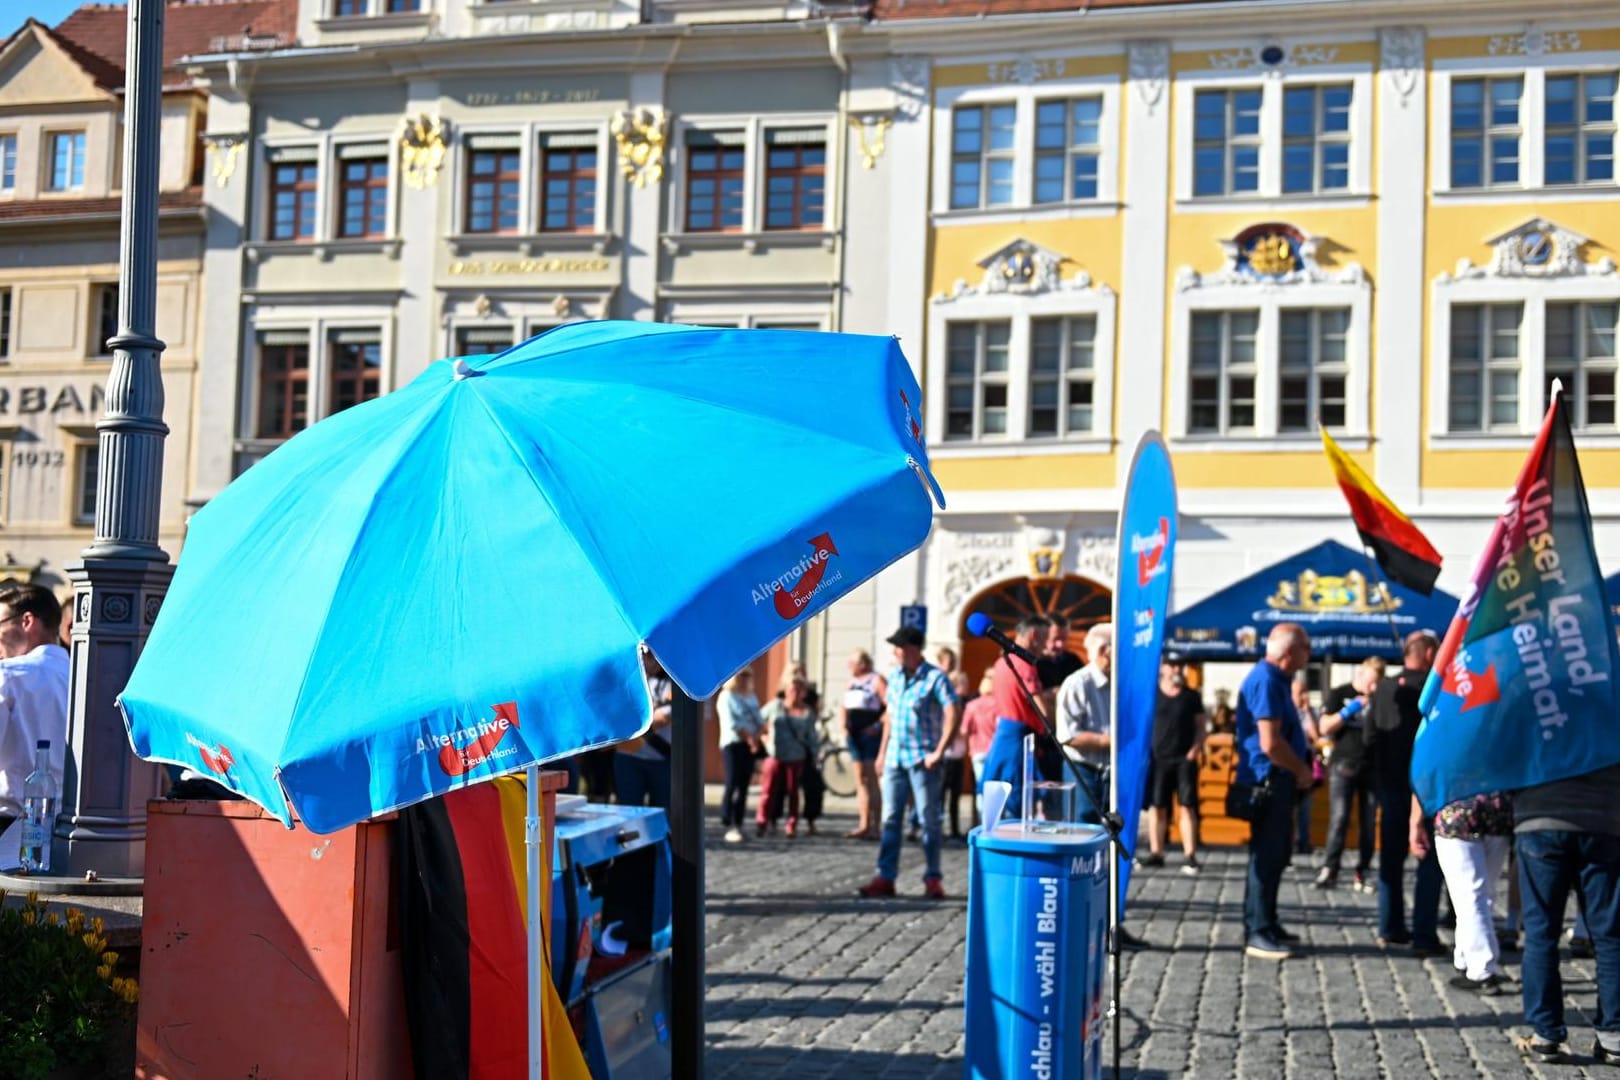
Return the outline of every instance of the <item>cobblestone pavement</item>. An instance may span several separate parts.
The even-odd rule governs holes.
[[[1125,957],[1123,1074],[1136,1077],[1510,1077],[1620,1076],[1596,1065],[1526,1068],[1506,1032],[1523,1032],[1517,986],[1506,996],[1484,998],[1449,987],[1450,957],[1425,961],[1374,946],[1375,898],[1343,887],[1323,893],[1310,888],[1311,867],[1288,870],[1281,897],[1282,921],[1305,937],[1307,954],[1280,965],[1243,956],[1241,925],[1244,852],[1227,849],[1209,853],[1203,874],[1193,879],[1170,867],[1133,874],[1128,925],[1154,947]],[[818,837],[752,839],[730,846],[712,829],[707,861],[708,1037],[711,1078],[958,1078],[962,1071],[966,849],[947,842],[943,870],[950,899],[937,904],[921,899],[921,847],[906,845],[897,899],[870,902],[853,891],[871,876],[877,845],[842,838],[853,819],[837,814],[823,819]],[[1564,960],[1573,1049],[1588,1051],[1595,1000],[1592,963]]]

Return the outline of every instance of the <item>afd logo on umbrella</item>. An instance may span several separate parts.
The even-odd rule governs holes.
[[[417,739],[416,753],[423,753],[437,748],[439,765],[446,774],[452,777],[459,777],[488,762],[517,753],[519,748],[515,745],[502,748],[501,744],[509,731],[520,728],[517,702],[508,702],[492,706],[493,716],[447,734]]]
[[[1139,585],[1145,587],[1151,580],[1164,572],[1166,568],[1162,561],[1168,540],[1168,519],[1161,517],[1155,532],[1147,535],[1135,534],[1131,535],[1131,551],[1137,561],[1137,579]]]
[[[204,766],[219,776],[228,777],[230,770],[235,764],[234,757],[229,749],[222,743],[211,745],[188,733],[185,736],[187,743],[197,749]]]
[[[752,589],[752,598],[755,606],[772,599],[777,614],[784,619],[794,619],[804,610],[818,592],[842,580],[842,571],[835,571],[828,576],[829,559],[839,554],[829,531],[810,539],[811,553],[802,557],[779,576],[769,581],[759,583]]]

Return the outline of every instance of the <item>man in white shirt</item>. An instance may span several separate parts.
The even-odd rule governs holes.
[[[25,783],[33,767],[37,740],[50,740],[50,768],[54,793],[60,798],[65,758],[70,660],[68,651],[57,643],[62,615],[60,604],[49,590],[37,585],[20,585],[0,591],[0,834],[21,814]]]
[[[1112,623],[1100,623],[1088,629],[1084,645],[1088,661],[1086,665],[1065,679],[1058,693],[1057,736],[1071,759],[1099,768],[1107,768],[1110,760],[1111,726],[1109,691],[1114,634]]]

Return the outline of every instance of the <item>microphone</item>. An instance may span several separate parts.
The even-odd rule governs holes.
[[[1041,659],[1020,645],[994,626],[991,618],[981,612],[974,612],[967,617],[965,625],[969,633],[975,636],[987,638],[1005,651],[1033,665],[1040,665]]]

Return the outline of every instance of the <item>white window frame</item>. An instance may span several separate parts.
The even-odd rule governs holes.
[[[1188,384],[1184,388],[1187,400],[1187,420],[1189,437],[1202,438],[1253,437],[1258,431],[1260,420],[1260,400],[1264,393],[1260,367],[1260,343],[1263,332],[1262,315],[1257,304],[1244,307],[1216,310],[1196,310],[1188,313],[1188,332],[1189,350],[1194,337],[1191,332],[1193,322],[1202,317],[1211,317],[1219,320],[1220,335],[1218,340],[1219,354],[1217,371],[1216,425],[1214,430],[1192,431],[1191,422],[1194,400],[1190,389],[1191,367],[1190,351],[1188,358]],[[1231,386],[1233,380],[1247,374],[1253,385],[1254,423],[1246,427],[1235,427],[1228,422],[1233,405]],[[1234,336],[1232,322],[1238,316],[1254,316],[1254,350],[1252,363],[1244,366],[1248,371],[1239,371],[1232,358]]]
[[[1056,372],[1043,375],[1042,381],[1056,382],[1058,398],[1056,407],[1058,432],[1051,435],[1026,433],[1031,441],[1062,441],[1070,439],[1091,437],[1097,426],[1097,414],[1100,407],[1097,398],[1097,386],[1102,365],[1097,354],[1097,318],[1089,314],[1032,317],[1030,325],[1031,347],[1025,367],[1029,388],[1029,413],[1034,411],[1033,391],[1036,380],[1034,368],[1034,332],[1037,322],[1051,322],[1062,330],[1060,361]],[[1092,400],[1089,406],[1093,420],[1090,428],[1079,433],[1071,432],[1068,427],[1068,413],[1074,406],[1068,396],[1072,384],[1077,381],[1089,382]],[[1090,339],[1092,359],[1088,377],[1077,378],[1075,373],[1087,370],[1071,368],[1069,362],[1073,353],[1074,339],[1070,332],[1071,325],[1080,320],[1089,320],[1092,328]],[[1027,415],[1026,424],[1032,423],[1033,415]]]
[[[331,334],[337,331],[378,330],[381,352],[378,397],[385,396],[393,390],[396,361],[394,311],[390,306],[363,313],[325,314],[308,317],[278,313],[244,319],[242,406],[238,416],[238,443],[270,444],[282,440],[258,436],[257,430],[259,386],[259,335],[268,332],[302,332],[308,335],[309,361],[308,413],[305,418],[305,429],[329,415],[330,381],[329,350]]]
[[[67,447],[71,455],[71,482],[68,486],[68,521],[73,528],[94,527],[97,491],[82,484],[84,464],[93,454],[97,461],[97,488],[99,484],[99,442],[92,439],[81,439],[70,442]],[[90,502],[90,513],[84,514],[84,499],[87,494]]]
[[[89,131],[84,127],[64,127],[44,130],[41,134],[42,147],[39,191],[45,196],[70,196],[83,194],[89,183],[89,172],[87,165],[89,154]],[[56,138],[79,136],[84,142],[83,152],[79,161],[81,179],[77,187],[71,184],[72,169],[69,170],[69,185],[61,188],[53,186],[54,172],[54,149]]]
[[[670,197],[665,212],[666,233],[685,241],[713,238],[721,242],[749,239],[791,243],[792,237],[818,237],[834,233],[834,215],[842,173],[836,164],[839,147],[836,115],[823,112],[775,113],[766,116],[729,114],[695,114],[675,119],[667,146],[665,175],[669,182]],[[824,129],[825,135],[826,164],[824,173],[823,222],[819,229],[765,229],[767,131],[776,129]],[[690,132],[740,132],[744,133],[744,200],[741,229],[731,231],[709,230],[694,232],[685,231],[687,186],[686,140]]]
[[[1059,288],[1043,294],[1024,296],[1012,294],[970,295],[930,303],[927,350],[925,426],[931,459],[1052,453],[1107,452],[1112,448],[1117,331],[1117,295],[1106,287]],[[1088,433],[1074,433],[1064,436],[1029,436],[1032,324],[1035,319],[1087,317],[1094,318],[1093,430]],[[949,323],[1009,322],[1008,433],[971,439],[946,439],[947,369],[948,327]]]
[[[10,183],[7,185],[4,170],[4,152],[0,149],[0,198],[14,196],[17,189],[17,172],[21,161],[20,144],[20,132],[16,130],[2,130],[0,134],[0,145],[10,141],[12,153],[12,171]]]
[[[461,125],[457,131],[449,179],[453,185],[452,238],[458,242],[499,245],[523,242],[534,244],[566,244],[569,237],[602,237],[608,232],[610,199],[617,186],[609,182],[614,165],[607,119],[573,121],[535,121],[512,123],[472,123]],[[586,232],[543,232],[540,228],[541,200],[539,178],[542,136],[554,134],[587,134],[594,135],[598,162],[595,213],[592,228]],[[519,228],[516,233],[468,233],[467,228],[467,188],[470,160],[470,141],[477,136],[517,137],[520,147]]]
[[[1346,398],[1344,427],[1334,432],[1342,443],[1364,443],[1369,437],[1371,330],[1371,286],[1364,282],[1305,282],[1278,287],[1261,282],[1200,285],[1175,292],[1172,303],[1170,395],[1171,433],[1178,450],[1288,450],[1320,442],[1318,432],[1280,432],[1280,312],[1287,309],[1344,308],[1350,313],[1346,337]],[[1219,434],[1190,431],[1190,358],[1192,314],[1213,311],[1257,310],[1259,314],[1256,353],[1256,413],[1253,433]]]
[[[1122,124],[1122,79],[1116,74],[1046,80],[1030,86],[986,85],[942,89],[936,93],[934,110],[933,215],[942,222],[964,223],[1114,215],[1119,210],[1119,182]],[[1095,198],[1054,203],[1034,203],[1036,111],[1037,103],[1087,97],[1101,98],[1098,157],[1098,191]],[[1015,109],[1013,202],[1004,206],[951,209],[950,203],[951,153],[955,108],[1013,104]]]
[[[1545,91],[1547,75],[1620,73],[1620,51],[1593,52],[1555,53],[1538,58],[1519,55],[1434,61],[1430,83],[1432,88],[1430,166],[1432,196],[1437,202],[1470,203],[1521,202],[1527,190],[1553,201],[1577,201],[1620,197],[1620,167],[1613,181],[1545,186]],[[1478,188],[1452,188],[1451,183],[1451,89],[1453,80],[1513,76],[1524,79],[1520,110],[1520,183]]]
[[[1182,73],[1174,82],[1174,197],[1180,209],[1203,209],[1212,212],[1231,212],[1233,202],[1246,204],[1269,203],[1280,209],[1316,206],[1339,199],[1360,204],[1372,195],[1372,152],[1374,101],[1374,73],[1370,62],[1318,64],[1284,75],[1245,73],[1209,70]],[[1318,193],[1288,192],[1282,191],[1283,129],[1283,98],[1286,88],[1351,84],[1348,188]],[[1216,195],[1194,195],[1194,100],[1200,90],[1226,91],[1257,88],[1261,91],[1259,188],[1256,192]]]
[[[1592,429],[1587,424],[1577,422],[1586,419],[1579,414],[1583,404],[1589,409],[1591,403],[1585,400],[1578,386],[1566,385],[1566,393],[1569,401],[1571,426],[1575,432],[1593,432],[1606,435],[1620,434],[1620,415],[1604,429]],[[1577,318],[1572,328],[1578,349],[1575,359],[1575,375],[1577,380],[1582,373],[1595,370],[1601,365],[1581,347],[1587,334],[1584,324]],[[1555,304],[1568,304],[1578,313],[1584,306],[1600,306],[1615,307],[1620,306],[1620,300],[1613,298],[1606,301],[1554,301]],[[1612,357],[1603,359],[1602,367],[1607,369],[1616,379],[1620,381],[1620,367]],[[1546,365],[1545,334],[1543,340],[1543,384],[1545,384]]]
[[[1482,448],[1519,448],[1539,430],[1545,407],[1540,389],[1545,381],[1546,305],[1550,302],[1615,302],[1617,281],[1611,274],[1581,277],[1537,279],[1510,277],[1436,281],[1432,287],[1431,302],[1429,430],[1431,443]],[[1519,431],[1452,432],[1449,427],[1450,340],[1452,306],[1471,304],[1523,304],[1523,315],[1520,327]],[[1620,446],[1620,433],[1578,434],[1582,445]]]

